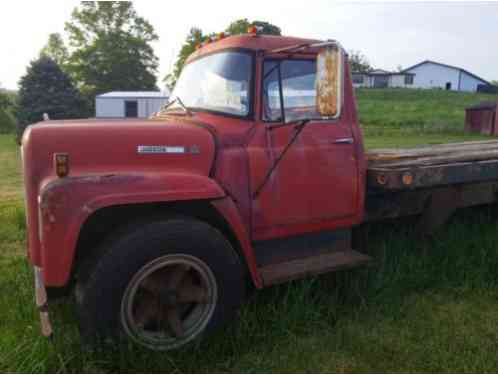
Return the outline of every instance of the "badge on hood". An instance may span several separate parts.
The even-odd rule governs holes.
[[[156,145],[138,145],[137,148],[137,153],[140,154],[183,154],[188,153],[195,154],[199,154],[201,149],[196,145],[191,146],[190,148],[182,146],[178,146]]]

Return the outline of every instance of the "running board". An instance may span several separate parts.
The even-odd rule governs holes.
[[[347,269],[366,264],[372,260],[371,257],[359,252],[351,250],[345,251],[338,251],[304,258],[296,259],[280,263],[267,265],[258,269],[261,275],[265,286],[282,283],[290,280],[302,278],[308,276],[321,274],[342,269]]]

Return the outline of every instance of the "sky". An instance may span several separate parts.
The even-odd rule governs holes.
[[[373,67],[393,71],[399,66],[406,68],[427,59],[461,67],[487,80],[498,80],[498,2],[336,2],[323,0],[289,1],[252,0],[248,1],[230,0],[196,1],[192,0],[170,1],[143,0],[134,2],[137,12],[151,23],[159,37],[159,41],[152,44],[161,63],[157,73],[159,80],[171,71],[177,54],[191,27],[200,27],[205,33],[222,31],[231,21],[241,18],[268,21],[280,27],[284,35],[321,39],[337,39],[348,50],[359,50],[367,57]],[[0,87],[17,90],[17,84],[30,61],[36,58],[52,32],[64,33],[64,23],[70,19],[71,11],[78,5],[78,1],[64,0],[24,1],[5,1],[0,2]]]

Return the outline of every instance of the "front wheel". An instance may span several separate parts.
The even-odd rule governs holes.
[[[245,292],[245,273],[239,258],[227,240],[217,230],[205,223],[187,218],[174,218],[169,220],[139,225],[126,235],[119,236],[110,246],[87,277],[81,277],[79,305],[81,314],[81,331],[84,336],[109,338],[126,337],[141,345],[154,350],[166,350],[180,347],[212,331],[231,318],[243,299]]]

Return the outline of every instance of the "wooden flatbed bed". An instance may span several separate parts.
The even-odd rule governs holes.
[[[367,174],[368,191],[378,192],[397,191],[419,189],[442,186],[488,182],[498,180],[498,140],[491,140],[424,146],[406,149],[375,149],[367,152],[368,169]]]

